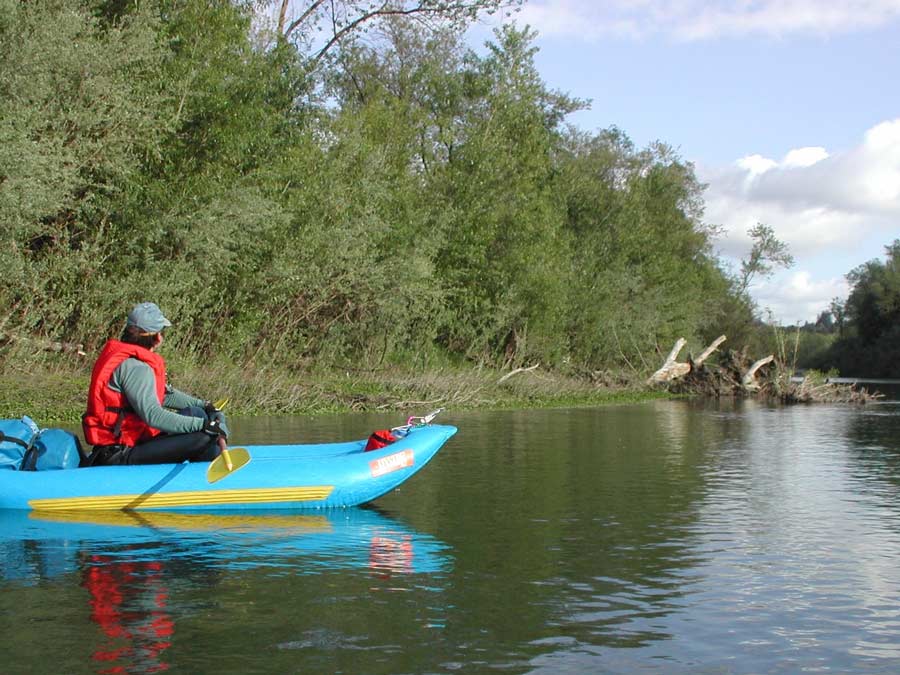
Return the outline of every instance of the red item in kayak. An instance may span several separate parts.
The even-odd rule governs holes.
[[[371,434],[366,444],[364,451],[366,452],[382,448],[394,442],[399,439],[388,429],[378,430]]]

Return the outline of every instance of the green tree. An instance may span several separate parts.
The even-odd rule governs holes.
[[[577,360],[599,368],[626,363],[636,371],[646,370],[659,351],[667,350],[678,337],[700,338],[723,328],[720,319],[730,293],[727,282],[711,252],[712,230],[702,223],[702,189],[690,165],[683,162],[663,143],[638,151],[622,130],[613,128],[594,135],[571,133],[560,156],[562,178],[559,183],[566,200],[567,224],[571,237],[574,273],[569,295],[572,309],[567,337]]]
[[[152,14],[139,9],[130,19],[106,24],[85,3],[74,0],[50,0],[38,4],[4,0],[0,1],[0,223],[0,265],[4,270],[4,282],[0,289],[0,323],[14,332],[53,334],[71,332],[79,339],[85,326],[98,327],[91,313],[96,298],[115,290],[102,278],[118,243],[113,205],[138,181],[143,161],[155,154],[170,125],[165,113],[167,98],[150,75],[165,59],[157,34],[158,23]]]
[[[828,333],[833,333],[835,328],[836,322],[831,311],[827,310],[820,312],[814,325],[813,329],[819,332]]]
[[[592,135],[565,129],[565,116],[586,104],[549,88],[535,69],[535,32],[504,27],[481,55],[466,49],[460,29],[481,12],[519,3],[482,0],[468,2],[306,3],[307,18],[288,29],[291,39],[262,43],[253,20],[261,3],[250,0],[50,0],[40,3],[0,0],[0,256],[5,282],[0,288],[0,331],[83,341],[90,349],[121,327],[122,308],[152,298],[178,318],[173,348],[198,360],[225,355],[241,362],[276,361],[281,367],[389,362],[432,353],[494,364],[534,362],[604,368],[626,360],[641,369],[641,359],[683,334],[701,340],[741,301],[711,253],[711,229],[702,223],[702,191],[691,166],[660,142],[640,151],[616,128]],[[335,19],[320,59],[308,40],[325,13]],[[770,261],[763,246],[754,273]]]
[[[878,259],[872,260],[852,270],[847,276],[852,288],[846,303],[846,312],[855,329],[857,334],[864,344],[872,344],[900,326],[900,238],[885,248],[886,258],[884,262]]]
[[[900,377],[900,239],[885,247],[886,260],[874,259],[859,266],[846,275],[852,289],[844,304],[837,299],[831,302],[840,330],[839,338],[827,353],[817,359],[812,365],[821,369],[836,368],[844,375],[859,377]]]
[[[449,320],[441,330],[445,345],[476,358],[501,359],[554,358],[566,309],[565,298],[568,270],[563,228],[563,208],[557,192],[553,155],[563,118],[584,104],[546,88],[534,65],[534,32],[507,27],[498,32],[485,57],[467,56],[466,88],[465,133],[453,146],[445,172],[433,181],[450,216],[444,222],[445,233],[436,264],[445,295]]]
[[[846,318],[846,309],[845,302],[838,297],[832,299],[829,306],[829,310],[838,329],[838,333],[841,338],[844,336],[844,329]]]
[[[305,126],[306,111],[297,108],[296,103],[310,88],[293,48],[258,49],[251,40],[251,14],[239,5],[211,0],[175,1],[159,0],[160,35],[170,50],[163,65],[153,73],[172,101],[167,109],[173,129],[164,139],[159,153],[145,163],[141,184],[120,207],[131,246],[122,256],[130,289],[142,282],[182,318],[181,341],[208,349],[221,339],[242,344],[246,332],[236,328],[263,308],[274,249],[280,242],[279,233],[290,222],[283,193],[293,177],[283,157],[297,157],[296,147],[317,153],[303,138],[312,132]]]
[[[773,229],[769,226],[759,223],[748,230],[748,235],[754,241],[748,258],[741,261],[741,268],[737,283],[737,289],[739,293],[745,293],[754,277],[769,277],[777,267],[790,268],[794,261],[787,245],[776,237]]]

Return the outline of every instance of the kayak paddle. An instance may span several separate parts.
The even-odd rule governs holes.
[[[207,472],[207,479],[209,483],[213,483],[235,472],[247,464],[251,459],[248,449],[241,447],[237,447],[224,450],[211,462]]]

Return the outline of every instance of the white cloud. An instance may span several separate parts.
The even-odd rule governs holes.
[[[593,0],[530,0],[518,16],[545,36],[581,37],[588,40],[611,36],[638,38],[666,35],[678,40],[693,41],[755,34],[779,37],[797,34],[811,34],[826,36],[880,27],[900,18],[900,0],[727,0],[608,0],[604,2]]]
[[[828,154],[824,148],[818,147],[809,147],[792,150],[787,154],[782,162],[783,166],[792,168],[799,167],[803,168],[811,166],[827,158]]]
[[[866,133],[864,143],[854,160],[864,168],[865,179],[859,185],[865,198],[879,205],[896,210],[900,201],[900,118],[877,125]]]
[[[717,168],[697,167],[699,179],[708,184],[706,195],[706,221],[722,226],[724,235],[718,243],[720,253],[735,261],[745,258],[751,246],[746,230],[760,222],[772,227],[777,237],[787,244],[796,261],[792,277],[752,288],[752,293],[762,307],[769,306],[782,321],[812,320],[834,296],[846,296],[846,285],[842,280],[814,278],[810,271],[813,258],[839,257],[850,260],[864,239],[874,237],[887,244],[900,234],[900,119],[883,122],[867,131],[858,145],[847,151],[831,154],[821,147],[791,149],[780,161],[754,154],[740,159],[730,166]],[[866,256],[851,266],[871,258]],[[840,272],[850,272],[850,266]]]
[[[859,146],[830,156],[823,147],[792,149],[780,161],[755,155],[739,159],[732,166],[721,168],[698,167],[699,178],[709,184],[706,195],[706,221],[724,226],[727,237],[722,241],[722,252],[740,258],[748,245],[746,230],[759,222],[771,226],[779,237],[789,244],[795,256],[819,253],[825,248],[837,245],[851,245],[863,235],[884,229],[886,237],[892,231],[896,233],[900,219],[900,119],[880,123],[867,132]]]
[[[762,174],[772,169],[777,168],[778,164],[776,161],[766,158],[756,154],[739,159],[736,163],[738,167],[746,171],[750,179]]]
[[[799,271],[755,285],[751,290],[759,306],[764,310],[770,310],[782,324],[787,325],[814,321],[821,312],[827,309],[831,298],[845,298],[850,290],[847,283],[843,277],[813,280],[810,273],[806,271]]]

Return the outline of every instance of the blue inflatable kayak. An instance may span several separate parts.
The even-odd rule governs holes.
[[[47,471],[0,470],[0,509],[51,511],[98,510],[193,511],[313,509],[356,506],[372,501],[397,487],[421,469],[457,430],[454,426],[426,424],[410,428],[404,437],[381,449],[365,452],[366,440],[327,444],[246,446],[231,450],[236,459],[233,470],[224,470],[221,456],[214,462],[129,466],[108,466]]]

